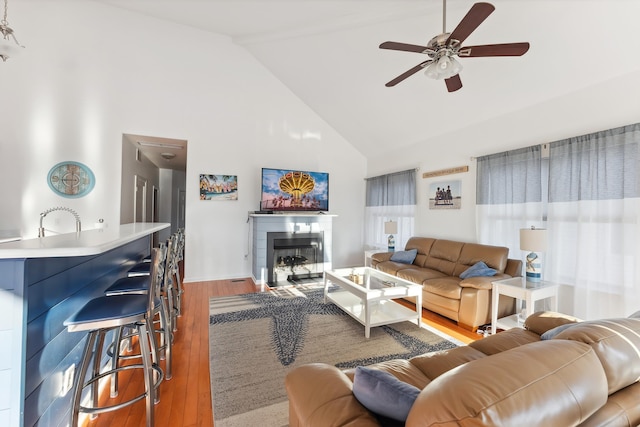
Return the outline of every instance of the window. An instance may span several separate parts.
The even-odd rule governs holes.
[[[398,233],[395,237],[397,249],[403,249],[407,241],[414,234],[414,224],[416,201],[416,192],[415,169],[366,179],[366,190],[365,225],[364,235],[365,239],[365,245],[366,249],[387,248],[387,237],[384,233],[384,222],[392,220],[398,222]]]
[[[483,243],[509,246],[511,256],[519,254],[518,229],[531,226],[547,226],[549,238],[549,248],[542,258],[545,265],[543,271],[544,279],[568,285],[560,298],[563,311],[585,319],[621,316],[635,312],[640,304],[640,195],[640,123],[550,143],[548,160],[538,155],[540,147],[532,147],[479,158],[477,172],[477,210],[478,240]]]

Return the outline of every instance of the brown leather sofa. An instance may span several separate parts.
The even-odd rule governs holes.
[[[393,360],[369,366],[390,373],[402,381],[413,385],[421,390],[408,414],[405,426],[543,426],[548,427],[639,426],[640,420],[640,317],[578,322],[570,317],[548,312],[532,314],[525,322],[526,329],[511,329],[455,349],[418,356],[409,360]],[[380,419],[361,405],[352,392],[354,369],[342,371],[330,365],[317,363],[300,366],[287,375],[285,382],[289,398],[290,426],[320,427],[335,426],[380,426]],[[542,333],[565,323],[576,323],[549,339],[541,340]]]
[[[412,264],[399,263],[390,260],[393,253],[387,252],[373,254],[371,258],[372,267],[404,279],[423,285],[423,307],[455,321],[463,328],[474,331],[480,326],[491,322],[491,297],[492,281],[521,276],[522,261],[508,258],[508,248],[472,243],[468,243],[423,237],[411,237],[406,245],[405,250],[417,249],[417,255]],[[490,267],[498,271],[493,277],[473,277],[461,279],[459,275],[479,261],[483,261]],[[513,298],[500,296],[499,318],[513,314],[515,308]]]

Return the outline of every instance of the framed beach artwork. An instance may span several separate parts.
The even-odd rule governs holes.
[[[431,183],[429,187],[429,193],[428,197],[429,203],[429,209],[461,209],[461,180],[451,180],[449,181],[442,181]]]
[[[199,184],[200,186],[200,200],[237,200],[238,196],[237,175],[222,175],[200,174]]]

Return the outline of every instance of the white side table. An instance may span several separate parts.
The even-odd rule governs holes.
[[[553,282],[546,281],[534,282],[527,281],[525,277],[516,277],[514,278],[492,282],[493,287],[492,294],[492,324],[491,328],[492,334],[495,334],[497,329],[508,329],[516,327],[522,327],[522,323],[518,321],[518,314],[498,319],[499,296],[503,295],[515,298],[525,302],[525,318],[533,313],[535,302],[544,299],[549,298],[551,302],[551,310],[557,311],[557,304],[558,284]]]

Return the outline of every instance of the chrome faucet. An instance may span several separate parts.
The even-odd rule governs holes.
[[[38,233],[38,237],[45,237],[45,230],[43,226],[43,220],[46,215],[54,211],[66,211],[70,213],[75,217],[76,223],[76,232],[81,232],[81,221],[79,216],[77,212],[70,208],[62,207],[55,207],[44,211],[44,212],[40,213],[40,225]]]

